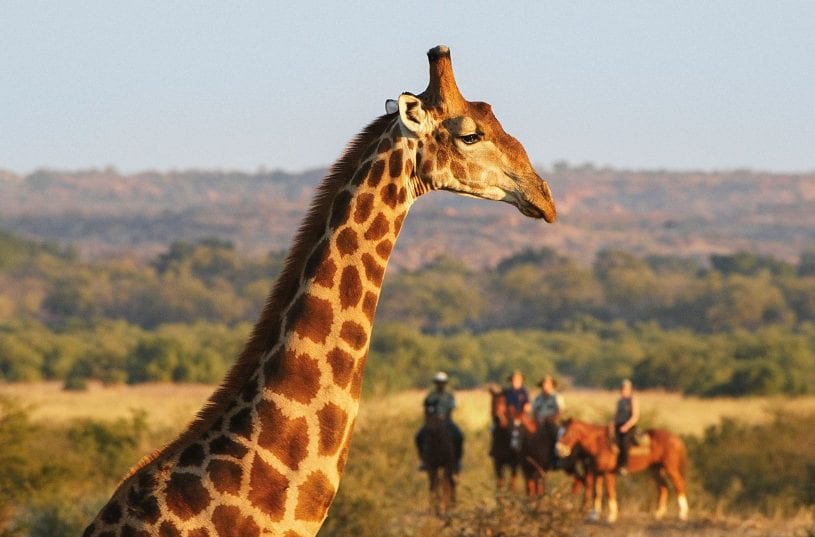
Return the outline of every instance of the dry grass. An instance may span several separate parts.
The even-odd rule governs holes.
[[[357,424],[357,433],[340,495],[344,497],[349,520],[375,516],[374,511],[379,508],[382,521],[374,518],[368,523],[377,525],[379,535],[448,537],[497,535],[484,520],[501,518],[500,506],[495,502],[490,464],[487,456],[489,417],[489,397],[485,390],[458,392],[456,418],[467,436],[458,510],[455,517],[444,521],[428,516],[424,476],[415,471],[416,460],[412,445],[412,431],[419,422],[419,412],[424,392],[416,391],[403,392],[363,402]],[[0,384],[0,396],[9,397],[30,408],[32,419],[43,423],[59,424],[80,418],[107,420],[129,417],[134,409],[146,410],[153,430],[162,438],[173,435],[187,424],[213,390],[214,386],[157,384],[109,386],[93,385],[86,392],[64,392],[59,383]],[[743,517],[713,515],[715,508],[698,504],[701,496],[691,498],[692,520],[684,525],[673,518],[656,524],[648,514],[650,498],[627,498],[622,505],[620,522],[615,526],[574,522],[572,534],[580,536],[645,536],[670,537],[689,535],[712,537],[739,535],[743,537],[776,536],[793,537],[813,535],[812,513],[804,512],[794,518],[774,519],[749,514]],[[703,400],[662,392],[645,392],[640,394],[644,416],[652,424],[667,427],[679,433],[697,435],[727,415],[755,423],[768,419],[778,410],[797,412],[815,412],[815,397],[790,399],[776,398],[717,399]],[[615,392],[571,389],[565,392],[571,415],[598,422],[607,418],[617,396]],[[566,498],[569,482],[558,472],[548,482],[549,490]],[[390,468],[388,480],[398,484],[398,493],[371,468]],[[550,523],[541,535],[558,535],[557,527],[566,525],[568,520],[554,524]],[[384,433],[383,424],[398,423],[390,435]],[[343,502],[341,497],[332,512],[342,512]],[[669,515],[676,510],[672,496]],[[370,499],[359,491],[371,490]],[[325,535],[345,535],[341,526],[340,532]],[[523,528],[534,528],[525,522]]]
[[[105,386],[91,382],[87,391],[63,391],[59,382],[28,384],[0,384],[0,396],[6,396],[30,408],[33,420],[57,423],[79,418],[110,420],[130,416],[133,409],[146,410],[155,427],[182,429],[216,387],[207,385],[146,384]],[[716,424],[724,417],[734,417],[749,423],[758,423],[770,419],[776,410],[815,413],[815,396],[794,398],[766,397],[700,399],[661,391],[648,391],[639,393],[643,415],[653,425],[667,428],[679,434],[700,435],[706,427]],[[568,407],[567,413],[588,421],[601,422],[608,418],[617,397],[616,391],[573,389],[564,392]],[[425,393],[420,391],[407,391],[386,396],[386,401],[362,404],[357,427],[364,427],[369,418],[402,419],[417,413]],[[489,428],[489,397],[485,390],[457,391],[456,420],[467,433]]]

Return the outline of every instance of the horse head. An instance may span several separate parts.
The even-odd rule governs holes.
[[[511,420],[510,412],[507,404],[505,395],[503,391],[498,385],[491,384],[488,389],[491,396],[491,417],[494,425],[503,429],[506,429],[510,426]]]
[[[618,450],[606,427],[589,424],[575,419],[566,419],[562,424],[564,431],[555,448],[559,457],[564,458],[568,457],[575,447],[579,447],[593,458],[598,468],[613,468],[616,464]]]
[[[563,432],[555,447],[559,457],[564,458],[569,457],[575,447],[578,446],[588,453],[593,456],[597,455],[596,444],[597,433],[590,424],[572,418],[568,418],[562,421],[561,425]]]

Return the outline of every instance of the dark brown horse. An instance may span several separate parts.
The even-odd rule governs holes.
[[[658,488],[658,503],[655,515],[657,519],[662,518],[667,510],[668,480],[672,482],[678,497],[679,517],[682,521],[688,518],[688,504],[686,494],[686,481],[688,461],[687,449],[681,438],[663,429],[651,429],[646,432],[641,446],[630,448],[627,468],[630,473],[640,472],[647,469],[651,471]],[[556,445],[560,456],[568,456],[576,446],[580,446],[591,458],[591,465],[589,471],[595,474],[594,506],[590,518],[597,520],[602,509],[603,489],[604,482],[607,491],[609,512],[607,521],[612,522],[617,520],[616,480],[615,470],[619,451],[607,426],[589,424],[578,420],[570,420],[565,423],[565,432]]]
[[[513,424],[518,429],[521,440],[520,461],[526,485],[526,491],[529,496],[541,496],[545,489],[545,473],[554,469],[555,456],[554,449],[558,426],[548,427],[544,424],[539,424],[532,415],[526,412],[514,416]],[[584,505],[591,499],[590,495],[591,485],[586,482],[589,475],[586,471],[587,460],[584,452],[577,446],[567,457],[560,459],[558,467],[574,478],[572,490],[574,494],[579,493],[582,487],[584,493],[583,501]]]
[[[488,388],[491,395],[491,416],[492,422],[490,456],[492,458],[496,480],[496,487],[500,492],[504,487],[504,474],[508,470],[510,475],[507,490],[514,490],[518,468],[520,464],[520,445],[517,438],[513,442],[513,418],[509,410],[503,390],[499,387],[493,385]]]
[[[445,514],[450,506],[455,505],[455,473],[456,459],[453,438],[447,423],[447,417],[428,409],[425,413],[425,422],[426,432],[422,454],[422,461],[429,478],[430,497],[431,507],[437,514]]]

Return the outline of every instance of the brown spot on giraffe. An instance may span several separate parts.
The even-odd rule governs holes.
[[[378,153],[385,153],[391,150],[392,146],[390,139],[386,138],[384,138],[380,143],[377,150]]]
[[[230,432],[248,439],[251,437],[253,425],[252,409],[248,407],[240,410],[233,415],[230,419],[228,428]]]
[[[350,445],[350,433],[349,436],[343,444],[343,445],[337,460],[337,472],[341,475],[344,471],[345,465],[347,461]]]
[[[287,315],[287,330],[294,330],[300,337],[309,339],[317,343],[324,343],[331,329],[331,324],[333,320],[333,312],[331,303],[327,300],[305,293],[299,297],[290,309]]]
[[[220,493],[226,493],[234,495],[238,495],[240,489],[242,477],[242,466],[229,460],[217,459],[212,459],[208,464],[206,470],[213,487]]]
[[[365,253],[362,257],[362,261],[366,275],[369,281],[378,286],[381,286],[384,276],[384,267],[380,265],[372,255]]]
[[[394,220],[394,233],[398,234],[400,231],[403,224],[406,213],[402,213],[402,214],[396,216]]]
[[[413,175],[414,168],[414,164],[412,160],[407,159],[406,161],[405,159],[404,174],[408,177],[412,177]]]
[[[209,450],[212,455],[224,455],[233,457],[239,459],[243,458],[248,452],[248,448],[224,435],[219,435],[211,440],[209,446]]]
[[[368,220],[372,211],[373,205],[375,199],[372,193],[360,193],[356,200],[354,215],[354,221],[359,224],[363,223]]]
[[[244,402],[249,403],[255,399],[259,393],[259,376],[255,373],[246,384],[244,388],[241,393],[241,397]]]
[[[343,323],[340,333],[340,338],[350,345],[353,349],[360,350],[367,344],[368,338],[367,331],[361,326],[359,324],[352,321],[347,321]]]
[[[331,214],[329,221],[329,225],[331,229],[335,229],[347,222],[350,211],[350,202],[352,198],[351,193],[346,190],[344,190],[337,194],[332,205]]]
[[[339,293],[340,304],[343,310],[354,307],[358,304],[362,296],[363,290],[359,272],[355,266],[351,265],[344,268],[341,277]]]
[[[104,509],[101,513],[101,517],[102,521],[108,524],[116,524],[121,519],[122,513],[122,509],[118,502],[110,502]]]
[[[159,526],[158,533],[159,537],[182,537],[181,531],[177,528],[169,521],[165,521]]]
[[[368,175],[370,169],[371,163],[370,159],[361,165],[356,171],[352,177],[351,184],[355,186],[358,186],[364,182]]]
[[[302,537],[300,534],[292,530],[287,530],[283,535],[283,537]]]
[[[433,170],[433,162],[428,159],[424,159],[421,164],[420,168],[422,176],[426,177],[430,175]]]
[[[187,520],[204,510],[209,504],[212,498],[206,488],[202,485],[200,477],[193,474],[182,472],[174,472],[171,476],[165,490],[165,499],[167,507],[170,511],[182,520]]]
[[[385,168],[385,164],[384,160],[380,159],[375,162],[372,166],[368,177],[367,184],[372,187],[377,187],[382,179],[384,172]]]
[[[306,419],[302,417],[291,419],[285,416],[277,405],[272,401],[263,400],[258,405],[258,412],[260,416],[260,433],[258,437],[259,445],[270,451],[279,461],[295,471],[307,455],[309,438]]]
[[[381,189],[380,195],[382,200],[391,208],[395,208],[398,201],[398,186],[394,183],[389,183]]]
[[[188,531],[186,537],[211,537],[207,529],[205,528],[199,528],[192,530]]]
[[[321,409],[317,413],[319,424],[319,440],[318,447],[320,455],[334,455],[340,447],[345,433],[345,428],[348,420],[348,416],[346,412],[336,404],[329,402]]]
[[[337,266],[332,259],[328,258],[319,267],[315,272],[314,282],[326,288],[332,288],[334,284],[334,278],[337,270]]]
[[[284,515],[286,498],[290,480],[262,460],[259,456],[255,456],[250,474],[250,478],[248,499],[252,504],[265,513],[274,521],[280,521]]]
[[[441,148],[436,154],[436,168],[439,169],[444,167],[447,163],[449,157],[447,151]]]
[[[358,362],[353,374],[349,392],[355,400],[358,400],[360,396],[363,378],[365,364],[367,360],[367,352]]]
[[[206,457],[206,454],[203,446],[197,442],[187,447],[179,456],[179,466],[193,466],[198,467],[202,465]]]
[[[393,243],[387,239],[378,244],[376,248],[377,253],[383,260],[387,260],[389,257],[393,247]]]
[[[345,388],[350,380],[354,364],[354,358],[347,352],[335,346],[327,355],[327,360],[332,370],[334,383],[343,388]]]
[[[397,149],[390,154],[389,163],[389,173],[392,178],[397,178],[401,176],[402,172],[402,149]]]
[[[377,295],[369,291],[367,291],[363,300],[362,310],[370,322],[372,323],[375,313],[377,302]]]
[[[364,235],[366,240],[377,240],[383,237],[390,229],[390,224],[387,218],[380,211],[376,216],[369,226]]]
[[[251,517],[243,515],[238,507],[227,505],[220,505],[213,510],[211,518],[213,525],[218,533],[218,537],[258,537],[260,534],[260,529],[258,525]]]
[[[350,228],[345,228],[336,236],[336,244],[337,248],[342,255],[351,255],[356,252],[359,247],[358,239],[356,231]]]
[[[320,372],[317,360],[305,353],[297,353],[291,350],[285,352],[281,360],[269,360],[266,365],[266,387],[288,398],[307,405],[316,395],[320,384]],[[327,323],[326,331],[330,330],[330,318]]]
[[[307,280],[315,276],[320,265],[325,261],[329,254],[329,243],[328,239],[322,239],[314,248],[313,252],[309,256],[304,266],[303,275],[304,280]]]
[[[333,498],[335,489],[322,471],[314,471],[307,477],[305,482],[298,488],[298,497],[297,506],[295,510],[295,516],[297,520],[317,521],[321,521],[324,517],[327,510]]]
[[[128,493],[128,512],[129,516],[151,524],[155,523],[159,518],[161,513],[157,498],[149,493],[151,491],[139,491],[133,486]]]
[[[456,160],[452,160],[450,164],[450,169],[454,177],[459,178],[466,178],[466,173],[465,168]]]

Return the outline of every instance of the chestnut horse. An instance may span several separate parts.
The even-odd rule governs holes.
[[[679,516],[680,520],[688,520],[688,504],[686,494],[686,481],[688,461],[687,449],[681,438],[663,429],[651,429],[646,431],[642,446],[630,448],[627,468],[632,473],[650,469],[658,487],[658,504],[654,515],[658,519],[663,517],[667,509],[668,487],[668,478],[672,483],[678,496]],[[560,456],[568,456],[577,445],[593,458],[589,471],[595,474],[594,506],[590,518],[595,520],[599,517],[602,507],[602,491],[604,481],[607,490],[609,514],[608,521],[613,523],[617,519],[616,480],[615,470],[619,451],[606,426],[589,424],[578,420],[569,420],[564,424],[565,432],[558,442],[556,448]]]
[[[431,509],[438,514],[445,514],[448,508],[455,504],[455,470],[456,462],[453,439],[447,423],[447,417],[432,410],[426,410],[425,415],[426,434],[422,454],[422,461],[429,478],[429,482]]]
[[[493,385],[488,388],[491,395],[491,416],[492,422],[491,437],[491,445],[489,454],[492,459],[496,478],[496,487],[500,492],[504,487],[504,478],[505,470],[509,469],[510,477],[507,489],[514,490],[518,467],[520,463],[520,446],[517,432],[513,440],[513,418],[506,403],[506,399],[503,391],[500,387]]]
[[[554,449],[557,432],[538,423],[530,413],[524,412],[514,416],[513,425],[519,432],[520,440],[520,463],[526,484],[526,491],[529,496],[540,496],[544,493],[545,483],[545,473],[554,469],[555,456]],[[585,471],[590,461],[580,447],[576,447],[567,457],[560,459],[557,467],[573,477],[572,494],[577,494],[582,486],[584,492],[583,503],[584,507],[590,500],[591,484],[587,481],[594,477]]]

